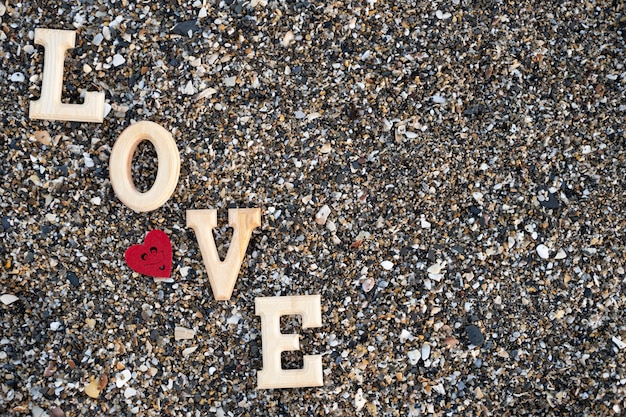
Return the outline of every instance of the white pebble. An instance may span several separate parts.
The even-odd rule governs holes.
[[[444,104],[446,101],[445,97],[438,95],[434,95],[429,98],[435,103],[440,104]]]
[[[206,7],[202,7],[199,11],[198,14],[198,18],[201,19],[207,16],[207,11]]]
[[[555,259],[558,260],[566,258],[567,255],[565,251],[566,250],[560,249],[556,255],[555,254]]]
[[[362,287],[363,291],[367,293],[373,289],[375,284],[375,280],[373,278],[369,277],[362,282]]]
[[[331,210],[328,205],[324,205],[318,212],[315,216],[315,220],[317,224],[321,225],[325,225],[328,218],[331,212]]]
[[[543,259],[548,259],[549,255],[549,251],[548,247],[542,244],[541,244],[537,246],[536,250],[539,256]]]
[[[612,339],[613,343],[620,349],[622,349],[626,348],[626,343],[624,342],[620,339],[615,336],[613,336]]]
[[[451,17],[451,13],[449,12],[445,12],[445,13],[440,10],[437,10],[435,14],[438,19],[443,20],[447,19]]]
[[[363,393],[361,388],[359,388],[356,393],[354,399],[354,405],[356,409],[356,411],[361,411],[365,404],[366,404],[367,400],[364,398]]]
[[[286,47],[288,47],[292,42],[295,38],[295,37],[294,33],[290,30],[291,31],[286,32],[281,41],[281,46]]]
[[[217,93],[217,90],[214,88],[206,88],[206,89],[199,93],[195,98],[195,100],[198,100],[203,99],[209,97],[213,96],[212,95]]]
[[[44,415],[44,411],[41,407],[37,406],[34,406],[31,411],[31,413],[32,417],[41,417]],[[47,414],[46,415],[47,417]]]
[[[99,33],[95,35],[92,41],[92,44],[95,46],[99,46],[102,42],[104,38],[105,37],[101,34],[103,33]]]
[[[101,203],[101,198],[99,197],[95,197],[91,199],[90,202],[95,205],[99,206]]]
[[[50,330],[55,331],[56,331],[61,327],[61,323],[56,321],[51,323],[50,324]]]
[[[137,393],[138,392],[134,389],[135,388],[127,387],[124,392],[124,397],[128,399],[136,395]]]
[[[95,166],[95,164],[93,160],[88,153],[84,153],[83,156],[84,157],[85,165],[87,168],[91,168]]]
[[[119,54],[115,54],[113,57],[112,64],[116,67],[117,67],[125,63],[126,62],[125,58],[121,55]]]
[[[444,266],[444,265],[440,264],[442,263],[436,262],[427,269],[427,272],[430,274],[440,274]]]
[[[111,111],[112,109],[112,107],[109,102],[105,102],[104,105],[103,118],[106,118]]]
[[[386,260],[381,262],[381,266],[386,270],[390,270],[392,269],[394,265],[391,261]]]
[[[131,372],[127,369],[124,369],[122,372],[116,375],[116,381],[115,381],[117,388],[121,388],[123,386],[130,380],[132,376]]]
[[[407,330],[405,329],[403,329],[399,337],[401,343],[405,343],[408,340],[412,340],[413,338],[412,334]]]
[[[18,300],[19,298],[14,295],[10,294],[2,294],[4,295],[0,296],[0,300],[3,304],[8,305]]]
[[[227,324],[237,325],[240,321],[242,317],[239,313],[236,313],[227,319]]]
[[[197,350],[198,346],[194,346],[184,349],[182,353],[185,358]]]
[[[183,94],[188,95],[194,95],[196,92],[196,90],[193,85],[193,82],[190,80],[181,91]]]
[[[300,111],[296,111],[294,114],[295,118],[298,119],[303,119],[307,116],[306,115],[304,112]]]
[[[421,351],[417,349],[413,350],[412,350],[407,353],[407,356],[411,365],[416,365],[420,359],[421,357]]]
[[[421,356],[423,360],[427,360],[429,357],[431,352],[431,348],[429,344],[424,344],[421,349]]]
[[[237,76],[232,76],[230,77],[228,77],[224,78],[224,85],[228,87],[232,87],[236,85]]]
[[[20,82],[20,83],[25,81],[25,77],[23,73],[19,72],[15,72],[17,73],[13,73],[10,77],[10,81],[15,82]]]

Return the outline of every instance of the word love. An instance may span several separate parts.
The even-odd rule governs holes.
[[[110,155],[110,180],[115,194],[127,207],[140,212],[152,211],[162,206],[172,195],[178,182],[180,171],[180,155],[171,134],[163,127],[153,122],[141,121],[126,128],[117,139]],[[306,296],[260,297],[255,299],[255,313],[261,317],[263,356],[263,369],[258,372],[257,387],[262,389],[323,386],[322,355],[304,355],[303,369],[282,369],[281,353],[285,351],[300,350],[299,335],[280,333],[280,317],[287,315],[301,315],[303,328],[321,327],[321,303],[319,294]],[[75,31],[35,28],[34,42],[45,47],[42,87],[40,98],[30,102],[29,116],[33,119],[57,120],[102,123],[104,116],[104,93],[91,91],[85,93],[83,104],[62,103],[64,54],[75,46]],[[219,258],[212,231],[217,225],[217,211],[212,209],[186,211],[187,226],[194,230],[207,272],[212,290],[216,300],[227,300],[231,297],[253,230],[261,225],[260,208],[247,208],[243,209],[229,209],[229,224],[233,229],[232,240],[224,262]],[[128,264],[134,271],[153,276],[166,277],[170,276],[172,247],[167,235],[153,232],[147,235],[143,245],[132,245],[124,255]],[[158,167],[156,180],[147,192],[139,192],[134,185],[131,170],[133,155],[138,145],[145,140],[150,141],[156,149]]]

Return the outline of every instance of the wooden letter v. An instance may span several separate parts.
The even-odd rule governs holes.
[[[247,208],[245,209],[229,209],[229,224],[233,229],[232,239],[225,260],[221,261],[218,254],[212,232],[213,228],[217,227],[217,210],[213,209],[197,210],[186,210],[187,226],[194,230],[210,282],[213,293],[216,300],[227,300],[231,297],[248,244],[253,230],[261,224],[260,208]]]

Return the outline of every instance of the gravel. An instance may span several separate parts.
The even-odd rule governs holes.
[[[0,415],[343,416],[497,415],[502,416],[619,416],[626,410],[625,242],[626,102],[626,10],[622,1],[554,2],[385,1],[309,2],[248,1],[94,2],[0,2],[0,130],[4,138],[0,159],[1,255]],[[109,156],[115,140],[128,125],[141,120],[153,120],[173,134],[182,158],[179,184],[169,201],[157,210],[139,214],[121,204],[109,182]],[[260,319],[253,310],[256,296],[321,294],[323,327],[303,330],[297,318],[285,317],[282,332],[300,332],[302,352],[283,354],[284,367],[301,367],[302,354],[323,354],[324,387],[259,391],[256,374],[263,367]],[[186,227],[185,209],[216,208],[220,216],[214,232],[219,253],[225,258],[232,232],[227,226],[228,207],[261,207],[262,226],[254,230],[231,301],[215,301],[193,231]],[[45,50],[32,42],[35,27],[76,30],[76,48],[65,54],[63,100],[77,104],[85,91],[104,91],[106,116],[102,124],[29,119],[29,101],[39,98]],[[134,273],[124,262],[124,252],[155,228],[167,232],[173,247],[172,283]],[[137,189],[148,190],[156,177],[156,150],[144,141],[133,158],[132,170]],[[176,339],[175,328],[185,328],[190,338]]]

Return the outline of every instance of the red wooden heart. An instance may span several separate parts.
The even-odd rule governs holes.
[[[143,245],[133,245],[127,249],[124,256],[127,264],[133,270],[142,274],[154,277],[163,278],[169,278],[171,273],[172,261],[172,248],[170,240],[166,233],[160,230],[152,230],[146,236]]]

